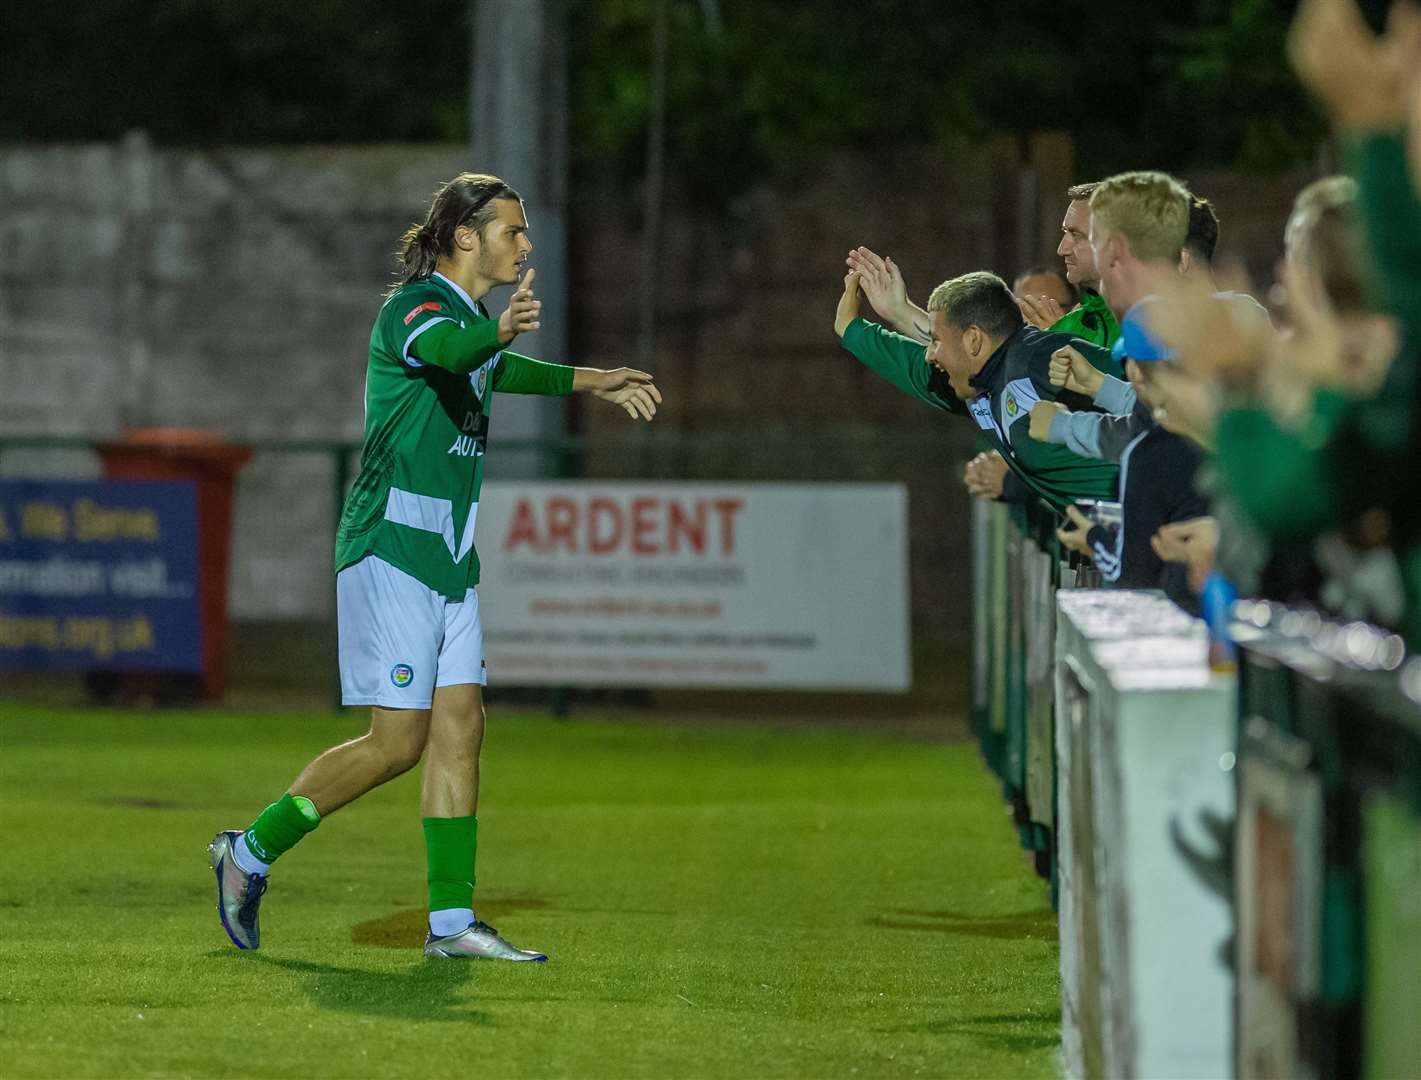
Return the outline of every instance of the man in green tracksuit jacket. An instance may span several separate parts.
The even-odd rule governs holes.
[[[1061,225],[1062,238],[1055,253],[1062,258],[1066,280],[1079,290],[1079,303],[1069,311],[1062,312],[1059,306],[1045,297],[1021,295],[1018,300],[1029,323],[1040,328],[1067,334],[1097,346],[1109,349],[1121,334],[1115,314],[1100,292],[1100,277],[1089,241],[1091,212],[1090,198],[1099,183],[1081,183],[1067,189],[1068,206]]]
[[[1064,400],[1074,409],[1091,408],[1089,400],[1051,384],[1049,376],[1051,353],[1073,342],[1069,335],[1043,331],[1027,325],[1005,281],[993,274],[978,271],[952,279],[935,288],[927,304],[932,339],[925,350],[922,344],[859,317],[861,293],[857,271],[847,275],[834,326],[845,348],[875,373],[907,393],[939,409],[970,416],[1022,483],[1057,508],[1081,498],[1114,498],[1118,471],[1117,464],[1084,458],[1064,448],[1029,437],[1030,407],[1038,400]]]

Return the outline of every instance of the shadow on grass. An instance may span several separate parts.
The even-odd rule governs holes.
[[[427,929],[427,911],[422,908],[399,910],[388,915],[355,924],[352,928],[352,942],[358,945],[397,949],[409,949],[423,942]],[[563,907],[547,900],[533,897],[495,897],[487,899],[480,898],[476,906],[478,917],[497,926],[508,916],[527,911],[555,911],[564,913],[613,915],[619,918],[631,916],[669,916],[675,913],[667,910],[628,909],[611,910],[586,907]]]
[[[1049,910],[1037,910],[1001,916],[983,916],[943,910],[925,911],[898,909],[889,914],[898,918],[875,916],[865,919],[865,925],[886,929],[932,931],[1008,940],[1055,937],[1057,928],[1057,916]]]
[[[471,980],[473,963],[422,959],[401,971],[388,972],[342,967],[299,960],[277,958],[261,953],[240,953],[224,949],[220,955],[279,968],[305,977],[302,986],[316,1005],[323,1009],[381,1018],[420,1021],[448,1021],[484,1025],[490,1022],[488,1014],[469,1008],[460,1001],[459,990]]]
[[[1060,1044],[1059,1025],[1059,1014],[1019,1013],[939,1020],[894,1027],[877,1029],[883,1033],[966,1037],[987,1048],[1017,1053],[1029,1052],[1056,1047]],[[1000,1029],[1008,1025],[1022,1029],[1016,1031]],[[1041,1031],[1048,1024],[1050,1029]]]
[[[352,929],[352,939],[355,944],[382,948],[409,949],[423,943],[428,930],[428,914],[424,908],[397,911],[389,915],[355,924]],[[531,897],[507,897],[479,902],[477,910],[480,918],[497,926],[499,921],[507,915],[521,911],[549,909],[554,905],[545,900]]]

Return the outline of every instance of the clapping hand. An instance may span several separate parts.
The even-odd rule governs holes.
[[[1060,303],[1053,298],[1043,295],[1024,295],[1017,298],[1017,304],[1027,322],[1040,329],[1048,329],[1063,317],[1065,313]]]
[[[874,310],[885,320],[896,323],[906,315],[908,306],[906,285],[901,272],[891,259],[881,257],[866,247],[861,246],[849,251],[846,262],[851,271],[858,273],[865,294]]]
[[[842,338],[849,324],[859,317],[861,302],[861,280],[858,272],[852,271],[844,277],[844,289],[837,306],[834,325],[836,335]]]
[[[931,340],[931,317],[911,302],[908,296],[905,282],[901,271],[891,258],[881,257],[866,247],[859,247],[849,251],[846,261],[851,271],[859,276],[865,294],[878,315],[900,333],[926,344]]]

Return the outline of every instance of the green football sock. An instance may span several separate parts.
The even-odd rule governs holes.
[[[477,818],[473,816],[447,818],[422,818],[427,850],[429,905],[431,911],[472,908],[477,842]]]
[[[267,864],[271,863],[295,845],[302,837],[316,828],[321,818],[311,800],[287,793],[263,810],[245,833],[246,842],[252,853]]]

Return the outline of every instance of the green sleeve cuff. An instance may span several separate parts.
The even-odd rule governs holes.
[[[418,336],[410,348],[413,355],[422,362],[432,364],[460,374],[466,374],[479,368],[500,351],[502,345],[498,336],[498,323],[493,320],[476,319],[462,328],[452,320],[442,321]]]
[[[497,392],[549,396],[563,396],[572,393],[575,369],[567,365],[544,362],[519,354],[504,350],[494,374],[493,387]]]

